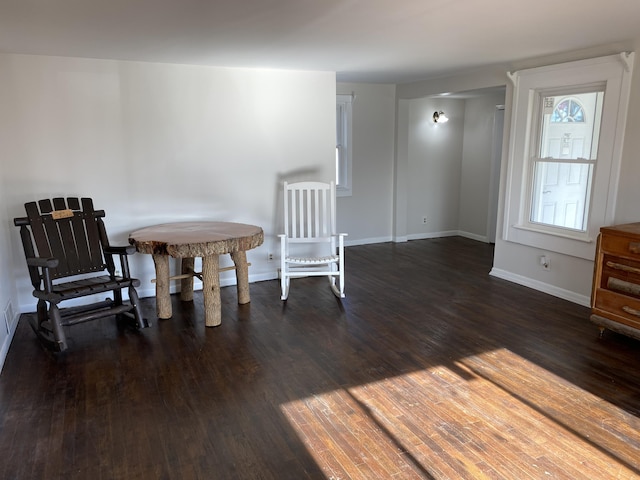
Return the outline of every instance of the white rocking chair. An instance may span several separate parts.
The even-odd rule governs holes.
[[[308,182],[288,183],[284,181],[284,225],[285,233],[278,235],[281,239],[281,300],[287,300],[291,278],[311,276],[327,276],[333,293],[339,298],[344,298],[344,241],[345,233],[336,234],[336,195],[334,183]]]

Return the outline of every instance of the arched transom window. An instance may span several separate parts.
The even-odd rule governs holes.
[[[582,106],[576,99],[568,98],[570,99],[565,99],[558,103],[553,112],[551,119],[552,123],[570,122],[575,123],[585,123],[585,114]]]

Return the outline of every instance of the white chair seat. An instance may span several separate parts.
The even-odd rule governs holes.
[[[315,265],[322,265],[330,263],[335,263],[339,261],[340,257],[336,255],[334,256],[330,256],[310,258],[305,257],[301,258],[297,257],[287,257],[286,261],[290,263],[300,264]]]
[[[279,235],[281,242],[280,268],[281,288],[281,299],[287,301],[291,279],[307,276],[327,276],[332,291],[339,298],[344,298],[344,233],[336,234],[336,196],[334,183],[308,182],[288,183],[284,182],[284,233]]]

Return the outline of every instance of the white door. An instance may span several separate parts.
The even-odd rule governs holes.
[[[541,135],[537,157],[533,163],[534,182],[532,190],[530,220],[531,222],[584,231],[586,226],[594,164],[596,159],[603,97],[602,92],[590,92],[567,96],[549,96],[543,98],[544,106],[540,131]]]
[[[534,205],[532,221],[574,229],[582,229],[585,218],[585,203],[588,198],[588,193],[591,165],[580,163],[540,162],[536,171],[540,184],[536,186],[536,204]],[[566,134],[561,138],[557,137],[549,139],[550,147],[550,156],[556,159],[573,159],[582,158],[584,148],[585,138],[573,138],[570,134]]]

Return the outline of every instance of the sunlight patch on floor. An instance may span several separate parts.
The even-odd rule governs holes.
[[[353,387],[347,387],[282,404],[281,410],[328,479],[415,478],[555,478],[561,479],[600,478],[639,478],[640,422],[638,418],[593,395],[506,349],[499,349],[430,368]]]

